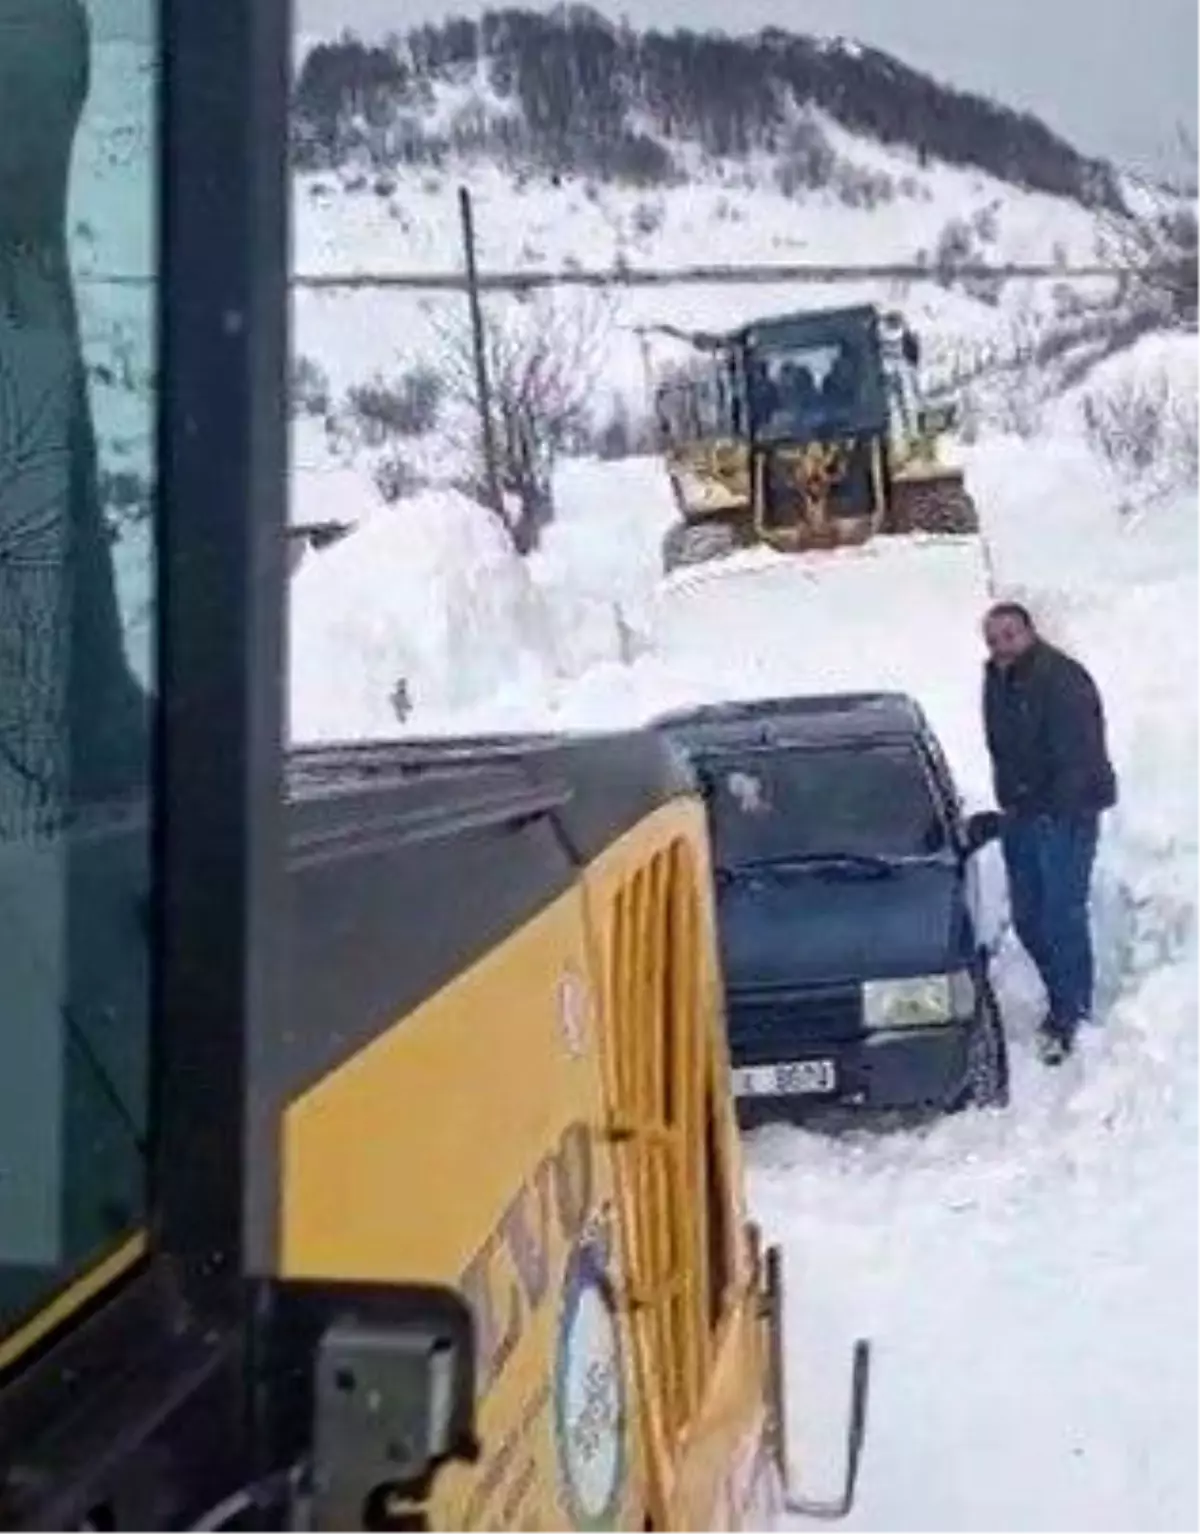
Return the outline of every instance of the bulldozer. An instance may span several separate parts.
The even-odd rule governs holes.
[[[923,400],[919,383],[920,341],[900,314],[868,304],[764,318],[726,334],[689,333],[692,358],[659,386],[654,397],[658,431],[679,516],[665,536],[662,550],[664,570],[710,560],[756,544],[791,553],[859,544],[878,534],[976,534],[980,524],[961,468],[941,460],[940,439],[956,425],[953,404]]]

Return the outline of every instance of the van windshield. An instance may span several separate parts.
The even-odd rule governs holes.
[[[947,844],[947,830],[916,748],[904,743],[813,748],[782,748],[707,756],[698,764],[709,802],[717,867],[730,871],[756,864],[827,857],[905,858],[934,854]]]

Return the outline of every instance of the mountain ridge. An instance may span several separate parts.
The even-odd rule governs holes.
[[[310,43],[298,61],[294,93],[294,157],[299,169],[329,168],[363,156],[377,169],[417,163],[443,164],[453,156],[495,159],[521,173],[653,186],[687,181],[696,151],[711,160],[734,163],[765,154],[773,159],[782,189],[812,187],[829,173],[829,153],[812,118],[823,114],[857,136],[912,149],[922,165],[932,158],[952,166],[975,168],[1023,189],[1067,198],[1091,209],[1127,212],[1119,175],[1108,162],[1084,155],[1033,115],[940,82],[878,48],[846,39],[824,39],[776,28],[739,36],[711,32],[638,30],[577,4],[541,13],[510,7],[411,28],[371,45],[347,31],[333,41]],[[468,86],[468,94],[451,114],[437,111],[440,96]],[[867,200],[880,189],[862,186]]]

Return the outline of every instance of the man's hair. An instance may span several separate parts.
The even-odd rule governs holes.
[[[1018,620],[1028,629],[1032,631],[1036,628],[1030,611],[1022,604],[1015,601],[1003,601],[995,604],[990,608],[986,616],[987,619],[1014,618]]]

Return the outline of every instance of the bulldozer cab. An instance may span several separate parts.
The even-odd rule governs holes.
[[[698,356],[694,366],[658,390],[659,418],[667,468],[681,519],[663,538],[663,567],[698,563],[759,542],[789,553],[861,543],[878,533],[974,533],[979,523],[960,470],[939,462],[938,439],[955,424],[951,406],[930,407],[921,397],[919,341],[900,313],[858,306],[765,318],[724,336],[689,336]]]
[[[749,422],[752,434],[760,444],[798,445],[852,433],[880,433],[887,427],[888,409],[874,309],[866,308],[823,314],[797,315],[759,323],[746,330],[743,343],[744,367],[748,384]]]
[[[747,421],[753,462],[755,527],[759,538],[782,548],[825,546],[861,540],[875,530],[884,500],[885,455],[890,425],[889,395],[882,361],[877,312],[869,305],[851,309],[792,315],[756,323],[743,332],[738,341],[746,383]]]

